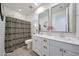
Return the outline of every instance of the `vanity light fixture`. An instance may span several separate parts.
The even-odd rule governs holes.
[[[21,10],[23,9],[19,9],[19,12],[23,11]]]
[[[44,8],[43,7],[39,7],[36,11],[37,15],[38,14],[44,11]]]
[[[38,3],[33,4],[36,6],[38,6]]]
[[[37,26],[36,22],[35,24],[34,24],[36,28]]]

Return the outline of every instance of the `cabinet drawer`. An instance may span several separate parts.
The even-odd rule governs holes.
[[[41,43],[42,49],[42,56],[48,56],[49,54],[49,40],[44,38],[42,38],[42,45]]]
[[[47,39],[42,39],[42,45],[44,45],[48,46],[49,44],[49,40]]]
[[[34,36],[33,36],[34,41],[36,39],[37,41],[38,37]]]
[[[47,43],[49,43],[49,40],[44,38],[43,37],[42,42]]]
[[[49,51],[49,46],[43,45],[42,46],[42,50],[47,51]]]
[[[67,43],[58,41],[50,40],[50,44],[56,46],[60,47],[66,50],[68,50],[72,52],[77,53],[79,56],[79,46],[77,45]]]

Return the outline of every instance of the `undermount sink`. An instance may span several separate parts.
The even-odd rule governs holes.
[[[61,36],[52,36],[58,40],[70,41],[71,41],[75,42],[73,41],[78,40],[77,38],[64,36],[63,35]]]
[[[56,36],[44,35],[36,35],[38,36],[46,38],[54,39],[59,41],[70,42],[77,42],[78,41],[79,42],[78,38],[66,36],[62,35],[60,36]]]
[[[73,44],[79,45],[79,39],[77,37],[65,36],[55,36],[51,35],[53,36],[47,35],[37,35],[35,36],[42,37],[48,39],[50,39],[63,42]]]
[[[73,41],[74,39],[75,38],[69,37],[62,36],[64,37],[58,36],[60,37],[56,37],[62,40]]]

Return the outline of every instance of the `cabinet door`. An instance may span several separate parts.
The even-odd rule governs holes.
[[[34,51],[38,54],[41,55],[41,39],[39,37],[35,37],[34,39],[33,37],[33,42],[32,46],[33,50]]]
[[[62,56],[62,49],[60,47],[54,46],[50,46],[50,56]]]
[[[50,56],[62,56],[62,51],[63,51],[60,46],[56,46],[58,45],[54,42],[56,41],[50,40],[49,43],[50,41],[49,46],[49,52]]]
[[[63,52],[63,56],[78,56],[79,54],[76,53],[71,51],[65,50]]]
[[[41,39],[42,38],[38,37],[37,46],[36,44],[37,52],[40,56],[41,54]]]
[[[62,56],[62,49],[60,47],[52,46],[50,48],[50,56]]]
[[[37,52],[36,51],[36,44],[37,46],[36,41],[38,40],[33,39],[32,46],[33,51]]]

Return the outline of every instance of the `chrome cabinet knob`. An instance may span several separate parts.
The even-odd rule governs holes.
[[[45,54],[42,56],[47,56]]]
[[[63,49],[60,49],[60,51],[63,51]]]
[[[46,46],[42,46],[46,49],[48,48]]]
[[[44,40],[44,42],[47,42],[47,40]]]
[[[65,49],[63,52],[66,53]]]

